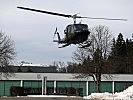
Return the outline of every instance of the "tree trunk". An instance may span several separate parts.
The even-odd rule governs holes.
[[[99,93],[100,93],[100,82],[96,81],[95,88],[96,88],[96,92]]]
[[[96,91],[98,93],[100,93],[100,89],[101,77],[101,73],[99,69],[98,68],[98,72],[96,74],[96,83],[95,81]]]

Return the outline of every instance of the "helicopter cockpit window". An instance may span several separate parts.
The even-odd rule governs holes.
[[[72,26],[70,25],[68,25],[64,31],[66,33],[72,33],[73,31],[72,30]]]
[[[75,23],[74,28],[75,31],[79,31],[82,30],[80,31],[87,30],[88,30],[88,26],[85,24],[76,24]]]

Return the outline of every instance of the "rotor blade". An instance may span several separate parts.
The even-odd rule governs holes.
[[[117,19],[113,18],[115,19],[107,18],[99,18],[87,17],[80,17],[83,18],[93,19],[97,19],[110,20],[118,20],[127,21],[127,19]]]
[[[51,12],[47,11],[34,9],[30,8],[22,7],[18,7],[16,8],[27,10],[38,12],[43,13],[54,15],[65,17],[71,17],[73,16],[69,15],[58,13]]]
[[[123,19],[111,18],[100,18],[88,17],[76,16],[78,15],[74,15],[70,17],[75,18],[83,18],[94,19],[107,20],[118,20],[127,21],[127,19]]]
[[[70,15],[58,13],[47,11],[34,9],[25,7],[18,7],[16,8],[27,10],[38,12],[43,13],[54,15],[65,17],[71,18],[70,17],[75,19],[78,18],[84,18],[93,19],[97,19],[110,20],[118,20],[127,21],[127,19],[117,19],[105,18],[101,18],[87,17],[77,16],[77,14],[73,15]]]

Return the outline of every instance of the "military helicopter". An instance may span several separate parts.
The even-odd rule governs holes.
[[[76,20],[77,18],[81,18],[96,19],[111,20],[121,20],[126,21],[126,19],[116,19],[104,18],[100,18],[86,17],[78,16],[77,14],[73,15],[69,15],[60,13],[58,13],[47,11],[34,9],[25,7],[18,7],[16,8],[27,10],[38,12],[48,14],[59,16],[70,18],[72,18],[74,20],[74,24],[70,24],[65,28],[64,33],[65,34],[64,38],[61,39],[59,32],[57,30],[57,26],[54,34],[54,38],[56,34],[58,38],[58,40],[53,40],[53,42],[57,42],[59,44],[65,44],[58,48],[62,48],[68,46],[72,44],[73,44],[77,45],[76,44],[80,45],[78,46],[82,48],[87,47],[89,47],[91,42],[89,40],[88,42],[88,37],[90,34],[90,30],[89,32],[88,26],[87,24],[83,24],[79,23],[77,25]]]

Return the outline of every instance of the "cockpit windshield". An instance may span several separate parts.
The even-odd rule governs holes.
[[[78,31],[82,30],[80,31],[84,30],[88,30],[88,26],[85,24],[74,24],[74,30]]]

